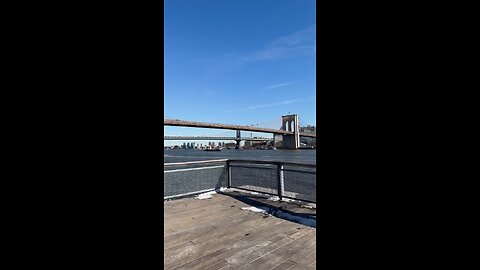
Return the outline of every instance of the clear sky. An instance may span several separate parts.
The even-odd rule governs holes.
[[[281,114],[297,113],[305,124],[316,125],[315,109],[316,105],[316,5],[315,0],[165,0],[164,56],[164,117],[190,120],[232,124],[257,124],[269,127],[280,127]],[[225,131],[203,129],[164,127],[165,135],[207,135],[225,133]],[[165,141],[165,145],[180,144],[180,142]],[[225,134],[234,136],[235,131]]]

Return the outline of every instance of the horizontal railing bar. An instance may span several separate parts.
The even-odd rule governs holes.
[[[164,163],[164,166],[168,166],[183,165],[195,164],[208,163],[221,162],[225,162],[229,159],[221,159],[217,160],[213,160],[197,161],[186,162],[174,163]]]
[[[248,166],[230,165],[230,167],[244,168],[251,169],[260,169],[267,170],[278,169],[275,167],[264,167]],[[282,171],[293,172],[303,173],[312,174],[316,174],[316,171],[305,171],[299,170],[285,169],[281,169]]]
[[[251,169],[251,168],[255,169],[259,169],[270,170],[275,169],[275,170],[278,168],[274,167],[263,167],[247,166],[231,165],[229,166],[232,167],[243,168],[247,168]]]
[[[278,194],[266,192],[254,190],[252,189],[242,188],[234,186],[231,187],[237,189],[238,189],[246,191],[250,191],[259,193],[260,194],[266,194],[276,196],[278,197]],[[285,198],[294,200],[303,202],[316,203],[315,201],[306,200],[306,199],[297,198],[286,196],[284,195],[283,197]],[[253,195],[255,194],[250,194]]]
[[[282,197],[289,199],[297,201],[305,202],[314,203],[316,204],[316,201],[313,201],[305,199],[297,198],[286,196],[285,195]]]
[[[278,196],[278,194],[274,193],[265,192],[251,189],[238,187],[234,186],[231,187],[237,189],[238,189],[246,191],[250,191],[263,194],[273,195],[274,196]],[[252,194],[250,195],[254,195],[256,194]]]
[[[282,169],[283,171],[294,172],[303,173],[312,174],[316,174],[316,172],[310,171],[293,170],[287,169]]]
[[[229,159],[230,162],[248,163],[267,164],[281,164],[285,165],[302,166],[316,168],[316,164],[301,163],[293,162],[272,161],[254,160],[245,160]]]
[[[194,168],[178,169],[174,170],[170,170],[164,171],[164,173],[177,172],[188,171],[201,170],[217,168],[223,168],[226,166],[224,165],[220,165],[218,166],[201,167]]]
[[[198,191],[192,192],[181,194],[175,195],[164,197],[164,200],[169,199],[188,196],[199,194],[216,190],[215,188],[213,189],[209,189]]]
[[[215,160],[193,161],[189,162],[169,163],[164,163],[164,166],[186,165],[193,164],[207,163],[220,162],[226,162],[226,161],[242,163],[270,164],[274,165],[279,164],[288,165],[299,166],[303,166],[307,167],[316,168],[316,164],[303,163],[293,162],[271,161],[257,160],[248,160],[226,159],[217,159],[219,160]]]

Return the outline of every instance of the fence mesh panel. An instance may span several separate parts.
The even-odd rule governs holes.
[[[224,163],[196,164],[187,166],[183,165],[164,167],[164,198],[168,198],[176,196],[180,196],[212,189],[218,189],[221,187],[227,187],[227,181],[225,161]]]
[[[276,194],[278,193],[277,167],[273,165],[248,164],[231,162],[231,172],[232,186],[234,187],[246,189],[265,193]]]
[[[213,161],[208,163],[203,162],[183,164],[170,164],[164,166],[164,199],[183,196],[228,186],[226,163],[225,161]],[[260,164],[253,161],[238,161],[230,160],[231,183],[232,187],[269,194],[278,195],[278,171],[277,162],[272,162],[272,164]],[[316,168],[306,165],[284,165],[283,169],[284,197],[308,201],[312,202],[316,202]]]
[[[316,202],[316,169],[310,169],[306,168],[289,166],[285,166],[283,174],[284,174],[284,196],[295,199],[305,200],[309,201]]]

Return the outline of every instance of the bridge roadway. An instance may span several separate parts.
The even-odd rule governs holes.
[[[164,119],[164,126],[175,126],[188,127],[205,128],[220,129],[233,130],[237,130],[255,132],[278,134],[289,135],[294,134],[294,132],[278,129],[274,129],[257,127],[253,126],[231,125],[227,124],[209,123],[203,122],[189,121],[174,119]],[[300,132],[299,135],[302,137],[307,137],[316,138],[316,134]]]
[[[164,136],[164,140],[224,140],[235,141],[238,139],[235,137],[218,137],[198,136]],[[274,139],[272,138],[263,138],[241,137],[240,140],[245,141],[271,141]]]

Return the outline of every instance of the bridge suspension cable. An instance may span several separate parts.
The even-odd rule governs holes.
[[[260,122],[254,124],[249,126],[256,126],[266,128],[276,129],[280,129],[281,125],[281,118],[275,117],[277,118],[266,120],[264,120]]]
[[[301,127],[305,127],[310,125],[311,126],[315,126],[313,125],[312,125],[309,123],[305,121],[299,116],[298,119],[299,117],[299,124]]]

